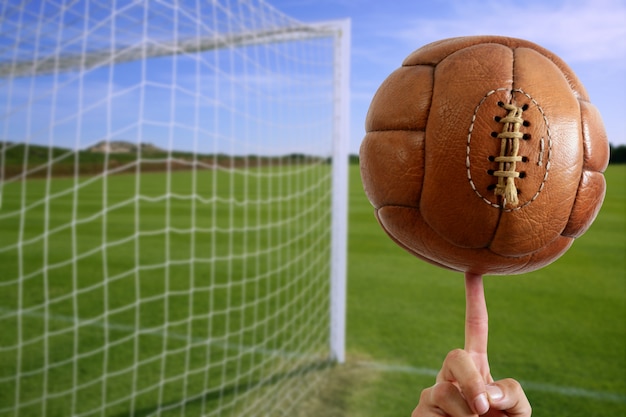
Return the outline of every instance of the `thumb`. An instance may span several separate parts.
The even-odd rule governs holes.
[[[521,386],[518,381],[509,378],[497,381],[486,386],[486,390],[488,395],[491,409],[505,411],[507,416],[512,417],[530,417],[532,412],[531,406]]]

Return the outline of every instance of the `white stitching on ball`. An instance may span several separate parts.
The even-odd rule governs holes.
[[[473,113],[467,136],[466,155],[466,170],[469,183],[472,189],[481,200],[493,207],[509,212],[521,209],[536,200],[544,189],[548,176],[551,164],[550,164],[552,153],[552,137],[549,123],[543,109],[536,100],[527,93],[520,89],[499,88],[490,91],[480,100]],[[519,206],[511,208],[505,208],[500,204],[494,203],[481,194],[474,183],[471,175],[470,156],[470,147],[474,126],[477,116],[478,111],[485,101],[493,94],[500,91],[509,91],[512,93],[520,93],[527,97],[537,108],[541,114],[545,124],[547,133],[547,155],[545,155],[545,172],[541,183],[536,193],[527,201],[523,204]],[[544,154],[543,141],[540,146],[542,146],[541,153]],[[543,155],[539,157],[543,158]]]

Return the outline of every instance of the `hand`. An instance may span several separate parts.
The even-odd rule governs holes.
[[[413,412],[412,417],[439,417],[443,416],[454,417],[473,417],[480,415],[491,417],[531,417],[531,407],[519,383],[512,379],[505,379],[493,382],[486,382],[478,369],[471,354],[464,350],[458,349],[449,352],[437,377],[436,384],[422,392],[418,406]]]
[[[467,273],[466,277],[466,334],[465,349],[454,350],[448,354],[437,377],[435,385],[424,390],[421,395],[419,404],[413,412],[412,417],[446,416],[451,417],[473,417],[480,415],[491,417],[531,417],[531,407],[519,383],[511,378],[494,382],[491,376],[487,356],[488,318],[482,283],[482,276]]]

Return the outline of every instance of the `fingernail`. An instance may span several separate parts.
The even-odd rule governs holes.
[[[504,396],[504,395],[501,389],[496,385],[487,385],[486,387],[487,393],[489,397],[492,401],[497,401],[501,400]]]
[[[476,411],[479,415],[485,414],[489,409],[489,404],[487,396],[484,392],[476,397],[474,404]]]

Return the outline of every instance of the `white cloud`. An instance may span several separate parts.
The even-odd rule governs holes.
[[[409,26],[398,30],[391,36],[415,46],[416,40],[423,43],[449,37],[484,34],[493,34],[528,39],[554,52],[567,62],[610,61],[621,67],[626,67],[626,3],[622,0],[565,0],[559,3],[541,1],[537,2],[528,1],[515,3],[489,0],[484,2],[455,2],[448,17],[434,18],[417,18],[409,22]]]

